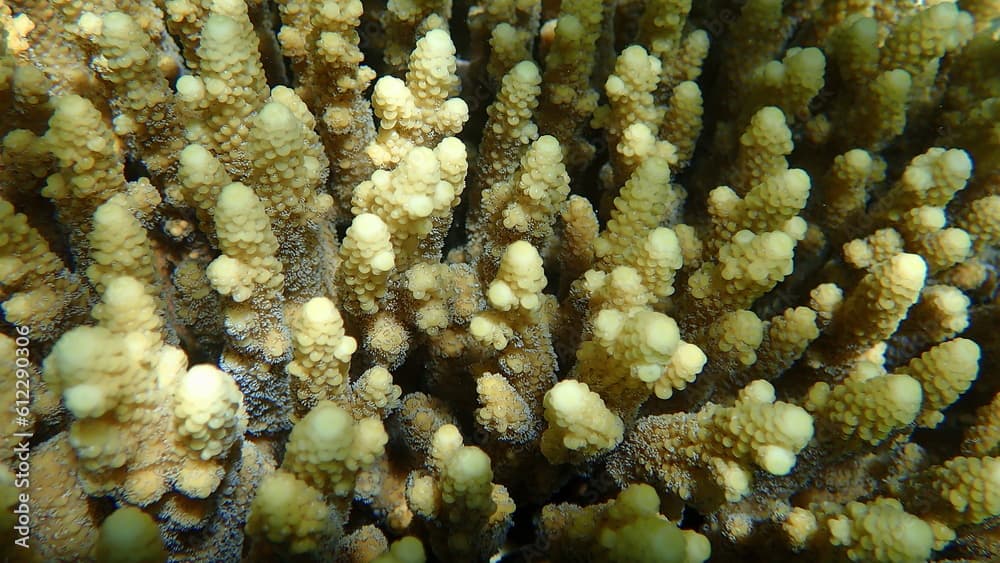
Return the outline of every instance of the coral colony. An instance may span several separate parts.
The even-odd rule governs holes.
[[[3,403],[0,413],[0,556],[10,561],[666,562],[737,561],[996,561],[1000,556],[1000,283],[1000,4],[990,0],[618,0],[387,0],[0,0],[0,351]]]

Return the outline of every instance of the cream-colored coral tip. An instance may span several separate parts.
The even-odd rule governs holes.
[[[469,324],[469,333],[478,341],[484,345],[491,346],[497,350],[503,350],[512,338],[514,333],[511,327],[494,316],[486,314],[482,314],[474,316]]]
[[[972,242],[969,233],[961,229],[955,228],[950,228],[943,231],[937,241],[941,248],[937,251],[944,253],[948,257],[953,257],[957,261],[963,260],[971,254],[971,250]]]
[[[918,518],[910,517],[901,525],[893,527],[893,537],[898,554],[889,555],[894,560],[900,560],[909,559],[913,561],[924,561],[931,550],[929,546],[933,545],[933,531],[927,523]]]
[[[399,406],[399,400],[401,393],[399,386],[394,385],[392,374],[385,368],[381,366],[375,366],[365,371],[359,378],[356,387],[356,391],[362,398],[378,408],[386,408],[393,409]]]
[[[68,121],[76,121],[87,118],[93,108],[92,103],[85,98],[77,95],[67,95],[58,98],[55,102],[56,115],[61,115]]]
[[[308,301],[302,308],[301,312],[305,321],[311,325],[319,325],[342,322],[334,304],[330,299],[322,297],[316,297]]]
[[[381,455],[388,440],[388,436],[380,419],[376,418],[366,418],[357,422],[354,434],[354,440],[352,444],[351,458],[347,464],[349,469],[372,465],[376,457]]]
[[[103,17],[88,11],[81,14],[77,21],[77,25],[83,34],[98,36],[104,33],[104,20],[114,16],[124,16],[119,12],[114,12]],[[121,23],[113,22],[112,25],[122,25]]]
[[[455,453],[458,449],[462,447],[463,439],[459,430],[454,424],[444,424],[433,435],[431,443],[431,454],[435,459],[443,460]]]
[[[99,530],[95,554],[97,561],[104,563],[150,563],[167,561],[167,556],[158,527],[152,517],[136,507],[127,506],[117,510],[105,519]]]
[[[702,437],[707,446],[715,448],[719,456],[742,458],[751,458],[764,469],[778,475],[787,474],[795,464],[795,455],[804,448],[813,436],[813,419],[805,410],[796,405],[775,400],[774,386],[763,380],[755,380],[743,388],[739,393],[738,399],[732,407],[718,407],[705,411],[702,416],[709,417],[703,428]],[[742,471],[728,467],[725,472],[737,477]]]
[[[616,266],[610,273],[594,270],[588,270],[582,277],[584,289],[590,294],[590,306],[592,310],[610,309],[621,310],[626,310],[631,307],[642,306],[653,300],[643,282],[640,272],[631,267],[623,266]]]
[[[415,298],[420,300],[431,299],[436,292],[437,286],[439,280],[438,276],[440,272],[434,265],[425,262],[421,262],[406,270],[406,280],[407,288]]]
[[[382,314],[376,315],[375,320],[369,327],[369,331],[365,336],[367,349],[385,358],[388,364],[393,364],[397,361],[402,362],[401,358],[407,351],[410,344],[410,333],[402,323],[392,315]]]
[[[777,429],[782,434],[793,444],[807,444],[812,437],[814,432],[814,423],[813,418],[808,412],[801,408],[788,408],[781,410],[779,415],[776,420]]]
[[[270,103],[277,103],[287,108],[293,115],[297,123],[304,125],[306,129],[311,130],[315,128],[316,124],[316,118],[309,110],[305,103],[292,88],[285,86],[276,86],[271,89]]]
[[[904,511],[902,505],[895,499],[880,498],[868,503],[852,502],[846,506],[846,515],[828,520],[832,544],[846,546],[848,558],[854,561],[887,561],[905,563],[916,563],[927,560],[934,544],[934,535],[931,526],[919,518]]]
[[[252,502],[246,528],[248,534],[259,536],[277,544],[288,544],[289,551],[294,554],[305,553],[316,550],[332,531],[332,522],[329,516],[329,510],[320,492],[287,472],[279,470],[263,479],[256,492],[256,496]]]
[[[709,211],[711,215],[718,217],[728,217],[738,207],[741,201],[740,197],[733,189],[728,186],[718,186],[709,193],[708,199]]]
[[[961,453],[976,456],[985,456],[1000,453],[1000,413],[1000,392],[993,397],[992,401],[977,410],[975,421],[971,426],[965,429]]]
[[[178,159],[180,166],[191,170],[192,176],[196,176],[198,171],[203,171],[207,173],[211,170],[214,157],[204,146],[197,144],[188,144],[179,154]]]
[[[64,334],[57,342],[43,364],[44,380],[55,390],[63,393],[67,408],[78,418],[100,417],[118,404],[123,399],[123,393],[132,391],[121,387],[134,383],[130,360],[126,354],[125,342],[105,328],[85,326],[76,328]]]
[[[776,431],[782,438],[783,443],[789,444],[789,448],[773,444],[766,444],[758,447],[754,452],[754,459],[764,470],[773,475],[787,475],[795,466],[795,454],[807,445],[813,436],[813,418],[804,410],[794,405],[782,404],[777,405]]]
[[[894,256],[890,261],[890,276],[892,281],[907,288],[918,287],[922,287],[924,282],[927,271],[926,262],[918,255],[905,253]]]
[[[692,80],[686,80],[676,85],[672,93],[673,101],[686,100],[697,100],[700,105],[701,95],[702,95],[697,83]]]
[[[209,42],[223,44],[238,40],[240,32],[240,27],[236,21],[229,17],[225,17],[220,14],[211,14],[202,29],[201,38],[202,42]],[[213,47],[217,48],[217,45],[209,43]]]
[[[907,93],[910,89],[912,82],[912,78],[910,74],[904,70],[896,69],[880,75],[881,80],[881,84],[885,89],[887,94],[894,95],[891,97],[897,97],[901,94]]]
[[[290,448],[297,442],[301,443],[303,457],[314,462],[325,461],[329,454],[323,456],[321,452],[346,446],[351,441],[353,420],[348,412],[329,400],[320,403],[295,425],[290,436]]]
[[[502,311],[507,311],[519,305],[527,310],[534,310],[540,307],[541,301],[538,296],[530,293],[522,293],[520,296],[515,290],[516,288],[500,280],[496,280],[490,286],[487,291],[487,297],[491,305],[495,308]]]
[[[565,380],[558,383],[547,392],[545,399],[546,405],[551,407],[557,411],[564,413],[572,412],[582,405],[580,404],[590,391],[587,385],[574,380]]]
[[[970,523],[977,524],[1000,514],[1000,457],[955,457],[929,470],[931,485],[942,501],[946,502],[954,512],[951,519],[955,525]]]
[[[810,292],[810,308],[816,312],[820,319],[827,322],[831,320],[834,314],[844,300],[843,290],[834,283],[826,283],[818,286]]]
[[[657,256],[664,256],[664,261],[668,263],[670,267],[676,269],[681,267],[682,263],[682,257],[680,243],[675,232],[668,228],[659,227],[651,231],[647,238],[648,244],[652,253]]]
[[[375,457],[382,453],[387,437],[380,422],[375,419],[365,419],[355,424],[351,415],[341,407],[331,401],[321,401],[295,425],[290,435],[282,467],[307,483],[329,494],[341,497],[347,496],[353,490],[357,470],[370,465]]]
[[[439,174],[438,169],[439,165],[433,150],[427,147],[415,147],[406,154],[404,161],[401,165],[406,172],[407,176],[418,181],[426,181],[425,178],[430,177],[436,178]]]
[[[469,110],[468,105],[464,99],[457,97],[446,100],[433,115],[435,121],[438,128],[448,134],[456,134],[460,132],[462,126],[469,118]]]
[[[477,379],[477,396],[482,407],[475,411],[476,419],[478,424],[493,433],[506,439],[514,439],[520,442],[527,438],[531,432],[532,415],[529,406],[513,386],[501,374],[485,373]]]
[[[141,281],[129,276],[119,276],[103,280],[107,284],[101,297],[101,303],[94,307],[91,314],[102,326],[119,335],[134,332],[143,332],[149,335],[148,342],[150,350],[159,345],[160,341],[159,332],[162,322],[156,311],[156,301],[149,293],[153,290]]]
[[[952,149],[944,152],[944,154],[938,162],[945,176],[955,178],[967,178],[971,175],[972,169],[972,161],[969,155],[966,151],[959,149]]]
[[[650,485],[643,483],[630,485],[620,492],[615,500],[609,508],[608,514],[611,519],[621,521],[639,516],[656,514],[660,506],[660,501],[655,489]]]
[[[511,76],[516,82],[524,84],[536,84],[540,82],[541,78],[537,65],[532,61],[526,60],[518,63],[509,71],[507,76]]]
[[[782,529],[785,534],[792,549],[797,551],[805,547],[810,538],[817,532],[819,528],[816,516],[809,510],[800,507],[796,507],[791,510],[782,524]]]
[[[487,291],[487,297],[491,306],[500,311],[506,311],[516,307],[520,307],[529,311],[538,309],[541,305],[540,293],[546,284],[542,259],[535,248],[527,241],[518,241],[509,245],[502,256],[497,277],[490,285]]]
[[[584,456],[591,456],[614,447],[621,441],[624,431],[623,421],[608,409],[599,395],[591,391],[586,384],[570,379],[559,382],[547,392],[544,398],[545,414],[549,427],[542,439],[542,452],[551,463],[560,463],[566,460],[564,449],[578,452]]]
[[[635,343],[643,348],[647,348],[659,354],[669,354],[676,350],[679,343],[679,330],[675,321],[670,317],[650,311],[643,311],[631,319],[636,325],[639,342]]]
[[[451,136],[444,138],[433,148],[439,163],[441,178],[455,186],[457,196],[464,187],[464,179],[468,169],[468,155],[465,143],[457,137]],[[457,205],[457,201],[452,204]]]
[[[134,19],[127,14],[120,12],[112,12],[103,16],[102,21],[102,29],[97,33],[101,33],[107,37],[111,37],[120,40],[128,40],[132,38],[132,31],[137,28]],[[80,25],[83,26],[83,17],[89,14],[81,15]]]
[[[804,206],[809,194],[811,186],[811,178],[805,170],[796,168],[788,170],[781,174],[779,183],[776,190],[775,197],[782,205],[793,206],[800,208]]]
[[[762,240],[761,249],[765,257],[772,258],[778,258],[788,256],[793,252],[795,245],[794,239],[782,232],[770,232],[757,236]],[[764,271],[763,267],[757,268],[752,264],[749,269],[750,276],[754,279],[763,279],[767,272]],[[740,231],[745,234],[748,231]]]
[[[247,13],[247,8],[243,0],[213,0],[207,4],[209,4],[213,13],[221,14],[232,18],[236,18]]]
[[[193,105],[204,98],[206,94],[204,82],[197,77],[190,75],[185,75],[177,79],[175,87],[180,100]]]
[[[426,560],[426,555],[422,543],[416,538],[412,536],[407,536],[393,543],[388,551],[373,560],[372,563],[424,563]]]
[[[649,232],[640,251],[631,253],[635,256],[635,267],[640,270],[644,283],[652,293],[660,297],[668,296],[674,294],[674,272],[683,266],[683,254],[680,242],[675,232],[669,228],[659,227]]]
[[[563,157],[562,153],[562,149],[557,138],[550,135],[542,135],[532,144],[531,149],[539,161],[547,163],[556,162],[561,162]]]
[[[238,182],[234,182],[223,188],[219,196],[218,207],[225,209],[227,213],[235,217],[245,216],[251,213],[260,201],[257,197],[252,189],[244,184]]]
[[[262,107],[255,116],[256,125],[272,132],[282,132],[288,130],[297,130],[299,123],[295,116],[289,108],[283,104],[278,102],[269,102]],[[278,152],[278,156],[285,156],[292,151],[292,147],[286,146],[278,146],[274,148]]]
[[[411,93],[402,80],[392,76],[386,76],[379,79],[375,85],[372,97],[372,104],[380,114],[380,117],[394,123],[396,119],[409,117],[408,113],[412,110],[413,102]]]
[[[692,530],[682,530],[685,540],[685,545],[686,551],[684,563],[702,563],[711,557],[711,544],[707,537]]]
[[[471,483],[483,481],[488,482],[492,479],[491,461],[488,455],[479,448],[471,446],[462,446],[455,451],[453,456],[449,457],[446,462],[448,480],[452,482],[456,490],[460,491],[465,489],[464,483]]]
[[[870,154],[866,151],[862,149],[852,149],[844,154],[844,160],[847,168],[851,170],[870,170],[873,164],[873,160]]]
[[[798,50],[795,56],[790,58],[792,63],[795,67],[794,70],[803,74],[806,73],[805,69],[818,70],[821,75],[825,65],[825,59],[823,53],[820,49],[813,47],[809,47],[804,49]]]
[[[817,412],[818,417],[826,420],[846,436],[855,436],[872,444],[877,444],[895,430],[913,422],[920,410],[923,399],[923,393],[920,383],[908,375],[881,375],[876,369],[870,377],[858,372],[843,383],[836,386],[831,390],[823,383],[818,383],[810,390],[808,407]]]
[[[727,462],[720,461],[713,468],[717,481],[723,486],[726,499],[732,502],[738,501],[749,493],[752,474],[750,470],[737,463]]]
[[[232,444],[235,439],[239,422],[239,413],[243,396],[232,377],[212,365],[202,364],[193,367],[180,379],[174,397],[177,431],[188,447],[198,453],[203,460],[210,459],[224,453]]]
[[[672,396],[674,390],[683,390],[687,384],[693,382],[704,367],[707,362],[707,357],[699,347],[693,344],[681,341],[672,356],[661,378],[654,383],[653,389],[656,396],[661,399],[667,399]]]
[[[423,51],[424,56],[431,58],[443,57],[447,57],[455,53],[455,48],[447,31],[440,29],[432,29],[417,43],[421,43],[420,47]]]
[[[85,469],[96,473],[91,477],[98,477],[100,472],[122,467],[130,459],[128,454],[133,444],[127,443],[121,426],[113,424],[105,419],[86,418],[73,422],[70,429],[68,441],[75,451],[81,466]],[[117,482],[104,478],[87,484],[88,492],[92,494],[109,492],[115,488]]]
[[[706,538],[696,533],[689,533],[679,530],[676,525],[659,515],[659,499],[655,490],[647,484],[635,484],[622,491],[606,510],[606,519],[600,523],[596,539],[602,549],[601,558],[611,561],[628,561],[682,563],[700,563],[708,557],[711,551]]]
[[[217,490],[224,475],[224,467],[217,462],[187,459],[178,472],[174,480],[174,488],[189,498],[198,499],[206,499]],[[151,498],[158,498],[163,494],[162,492]],[[166,489],[165,482],[162,487]]]
[[[764,339],[764,323],[752,311],[738,310],[726,314],[714,321],[709,330],[709,336],[721,352],[738,360],[741,364],[749,366],[757,361],[756,351]]]
[[[131,215],[123,205],[117,205],[110,203],[105,203],[94,212],[94,228],[100,227],[115,228],[127,224],[131,219]]]
[[[117,196],[98,207],[93,216],[93,228],[88,237],[91,243],[93,263],[87,270],[87,274],[101,292],[111,276],[120,275],[129,275],[150,283],[153,278],[152,258],[145,231],[125,206],[125,201],[122,196]]]
[[[622,312],[612,309],[603,309],[593,318],[593,329],[594,335],[602,341],[612,341],[618,337],[625,325],[628,319]]]
[[[773,403],[776,398],[775,390],[772,384],[768,381],[759,379],[751,382],[741,389],[739,393],[739,398],[744,401],[748,401],[760,403]]]
[[[216,399],[228,395],[230,388],[228,384],[233,379],[211,364],[200,364],[190,368],[180,382],[175,394],[178,401],[187,403],[193,407],[197,406],[201,407],[212,404]]]
[[[352,223],[352,227],[356,229],[353,233],[360,241],[369,243],[373,246],[378,245],[389,237],[388,227],[377,215],[366,213],[356,217]],[[387,272],[394,267],[395,258],[391,251],[383,250],[374,254],[369,260],[369,265],[378,272]]]
[[[977,253],[989,246],[1000,242],[1000,195],[992,195],[975,200],[962,209],[956,220],[956,226],[960,227],[969,233],[974,241],[974,247]]]
[[[764,445],[755,452],[755,456],[759,465],[768,472],[774,475],[787,475],[795,465],[796,461],[795,452],[779,446],[769,445]]]
[[[976,342],[963,338],[957,338],[938,345],[912,360],[904,367],[899,369],[894,373],[904,373],[911,376],[922,385],[924,396],[923,411],[919,421],[921,425],[933,427],[945,418],[938,411],[945,408],[955,402],[961,394],[965,392],[976,378],[979,371],[980,349]]]
[[[750,128],[759,131],[768,137],[781,136],[787,128],[785,117],[780,108],[773,106],[766,106],[758,111],[752,118],[752,123]],[[745,135],[740,142],[747,145],[752,137]]]
[[[934,232],[943,228],[946,223],[946,218],[945,211],[942,207],[925,206],[911,209],[902,216],[902,221],[901,228],[911,237]]]
[[[509,261],[512,268],[519,271],[536,266],[539,257],[537,252],[531,244],[525,241],[518,241],[508,246],[506,259]]]
[[[922,400],[922,390],[918,381],[910,377],[900,377],[886,376],[890,381],[888,390],[886,393],[887,397],[893,398],[893,402],[899,405],[916,404],[920,404]]]
[[[440,508],[440,492],[436,479],[430,475],[422,475],[415,473],[407,480],[405,493],[409,507],[414,513],[428,518],[432,518],[436,516]]]
[[[248,271],[244,264],[226,255],[222,255],[215,259],[206,269],[206,275],[215,289],[221,293],[230,295],[235,302],[240,303],[247,300],[252,294],[252,287],[246,284]]]
[[[353,235],[360,241],[374,245],[380,244],[383,240],[389,237],[388,227],[378,216],[370,213],[365,213],[356,217],[352,222]],[[377,252],[368,262],[376,271],[383,272],[391,270],[394,265],[394,255],[388,251]]]
[[[639,517],[615,530],[602,529],[599,541],[607,554],[608,560],[617,562],[630,561],[684,563],[686,555],[686,548],[684,536],[674,524],[660,518],[648,517]]]
[[[219,193],[223,187],[231,183],[231,179],[221,164],[209,150],[198,144],[188,144],[178,156],[179,166],[177,171],[178,189],[168,188],[168,196],[178,200],[195,209],[203,231],[214,233],[213,218]]]

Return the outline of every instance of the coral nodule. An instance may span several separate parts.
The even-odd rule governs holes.
[[[0,558],[12,561],[660,562],[745,561],[997,561],[1000,552],[1000,3],[980,0],[389,0],[0,0],[0,375],[7,402],[0,405]]]

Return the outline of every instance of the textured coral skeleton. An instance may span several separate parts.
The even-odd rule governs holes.
[[[31,384],[30,417],[0,410],[0,535],[6,560],[45,561],[706,561],[993,561],[1000,557],[1000,166],[1000,4],[992,1],[730,0],[470,0],[127,0],[0,0],[0,376],[13,404],[16,381]],[[31,431],[31,549],[13,544],[17,431]]]

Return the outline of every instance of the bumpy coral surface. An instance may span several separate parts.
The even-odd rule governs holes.
[[[0,389],[0,559],[15,561],[447,561],[997,561],[1000,554],[1000,84],[1000,4],[984,0],[125,0],[0,0]]]

